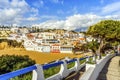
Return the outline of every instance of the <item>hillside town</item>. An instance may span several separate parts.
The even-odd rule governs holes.
[[[80,32],[70,31],[62,29],[43,29],[36,27],[11,27],[1,26],[0,29],[0,38],[5,38],[9,40],[16,40],[18,42],[22,42],[23,45],[25,49],[31,51],[35,51],[47,53],[68,53],[72,54],[74,53],[78,54],[83,52],[79,50],[78,49],[76,46],[84,44],[88,44],[86,43],[89,42],[96,39],[94,39],[94,38],[90,36],[86,36],[83,32]]]

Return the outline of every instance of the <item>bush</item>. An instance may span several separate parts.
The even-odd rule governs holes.
[[[43,69],[44,75],[44,77],[47,78],[53,75],[58,73],[60,70],[60,66],[55,66],[57,67],[52,67],[48,69],[44,70]]]
[[[7,43],[8,47],[23,47],[21,48],[25,47],[21,44],[23,44],[23,41],[19,42],[18,42],[15,40],[10,40],[4,39],[0,39],[0,43],[5,42]]]
[[[86,62],[86,59],[82,59],[84,60],[80,60],[80,64],[82,64]]]
[[[72,62],[67,64],[67,69],[69,69],[73,67],[74,67],[75,63],[76,62]]]
[[[3,74],[14,71],[20,69],[30,66],[35,64],[35,61],[31,59],[26,55],[25,56],[15,55],[4,55],[0,56],[0,66],[1,64],[0,69],[0,75]],[[24,75],[21,75],[17,78],[12,80],[28,80],[27,77],[28,76],[32,75],[30,74],[32,73],[28,73]],[[25,78],[27,79],[24,79]]]

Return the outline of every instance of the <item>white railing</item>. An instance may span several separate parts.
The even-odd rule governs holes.
[[[85,63],[81,64],[80,65],[80,61],[86,59],[87,62],[89,59],[89,57],[84,57],[86,58],[79,58],[81,59],[78,58],[66,60],[66,59],[61,60],[51,63],[43,65],[38,64],[28,67],[15,71],[1,75],[0,76],[0,80],[8,80],[15,77],[20,75],[23,74],[27,73],[31,71],[33,71],[33,73],[32,80],[61,80],[63,78],[67,77],[70,73],[74,71],[78,71],[85,66]],[[49,77],[45,79],[43,71],[44,70],[48,69],[52,67],[59,66],[60,64],[60,71],[56,74]],[[67,66],[68,63],[72,63],[70,62],[75,62],[75,64],[72,68],[68,69]]]
[[[80,80],[96,80],[99,74],[105,65],[108,60],[115,56],[115,54],[107,54],[106,56],[101,59],[96,61],[96,64],[86,64],[86,72],[81,76]]]

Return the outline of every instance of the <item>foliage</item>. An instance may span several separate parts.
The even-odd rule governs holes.
[[[52,67],[48,69],[44,70],[44,74],[45,78],[47,78],[53,75],[58,73],[60,70],[60,66],[55,66],[57,67]],[[73,67],[74,67],[75,63],[76,62],[72,62],[67,64],[67,69],[69,69]]]
[[[88,65],[89,64],[95,64],[95,61],[93,61],[93,57],[90,57],[88,62],[87,60]]]
[[[4,39],[0,39],[0,43],[3,42],[7,42],[9,47],[23,47],[22,42],[18,42],[15,40],[10,40]]]
[[[114,38],[119,39],[120,39],[120,33],[119,35],[120,31],[120,21],[107,20],[103,20],[105,21],[102,21],[92,26],[91,25],[87,32],[88,33],[95,37],[100,38],[104,38],[108,40],[111,39],[116,39]]]
[[[60,66],[55,66],[57,67],[52,67],[48,69],[44,70],[43,69],[44,75],[44,77],[47,78],[53,75],[58,73],[60,70]]]
[[[0,65],[1,63],[0,70],[0,74],[4,74],[10,72],[20,69],[30,66],[35,64],[35,61],[31,59],[27,56],[25,54],[25,56],[11,55],[3,55],[1,56],[0,57]],[[30,78],[31,74],[32,73],[28,73],[24,75],[21,75],[18,77],[13,78],[12,80],[23,80],[24,77],[24,80],[30,80],[27,78]]]
[[[87,32],[87,34],[91,35],[96,38],[100,40],[100,45],[98,49],[98,53],[101,53],[101,50],[106,43],[107,42],[114,43],[115,42],[119,42],[120,40],[120,21],[108,20],[104,20],[94,25],[90,26]],[[116,43],[115,45],[117,45]]]
[[[78,44],[80,43],[76,44],[75,48],[74,49],[76,52],[76,49],[82,51],[87,52],[85,51],[89,51],[88,50],[87,44]]]
[[[11,80],[32,80],[32,72],[28,72],[30,73],[27,73],[23,75],[18,76],[10,79]]]
[[[98,50],[99,44],[97,40],[94,41],[93,39],[92,41],[87,43],[87,48],[91,50],[92,50],[92,51],[95,55],[96,53],[97,48]]]
[[[11,47],[22,47],[22,45],[23,47],[22,42],[18,42],[15,40],[7,40],[7,42],[10,48]]]
[[[84,60],[80,60],[80,64],[82,64],[86,62],[86,59],[82,59]]]
[[[73,67],[74,67],[75,63],[76,62],[72,62],[67,64],[67,69],[69,69]]]

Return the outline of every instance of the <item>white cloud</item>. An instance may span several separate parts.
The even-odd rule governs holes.
[[[38,18],[36,17],[30,17],[25,20],[32,21],[38,20]]]
[[[57,17],[58,16],[54,16],[50,15],[52,16],[48,15],[43,15],[39,18],[44,19],[56,19]]]
[[[23,22],[21,21],[26,20],[24,18],[26,17],[24,15],[28,13],[30,13],[38,15],[37,14],[37,10],[35,8],[31,8],[26,2],[25,0],[10,0],[12,1],[6,0],[0,0],[0,24],[19,24]],[[31,14],[30,17],[32,16]],[[27,16],[26,19],[27,21]],[[29,14],[28,15],[29,18]]]
[[[120,11],[120,1],[118,1],[107,5],[102,8],[102,14],[114,14]]]
[[[120,20],[120,16],[116,15],[103,16],[99,16],[91,14],[87,14],[83,15],[79,14],[75,14],[77,15],[70,16],[65,19],[67,20],[57,20],[47,21],[39,24],[35,24],[31,26],[37,26],[41,28],[53,28],[51,29],[56,28],[61,29],[74,30],[82,28],[85,28],[90,26],[96,23],[101,20],[110,19]]]

